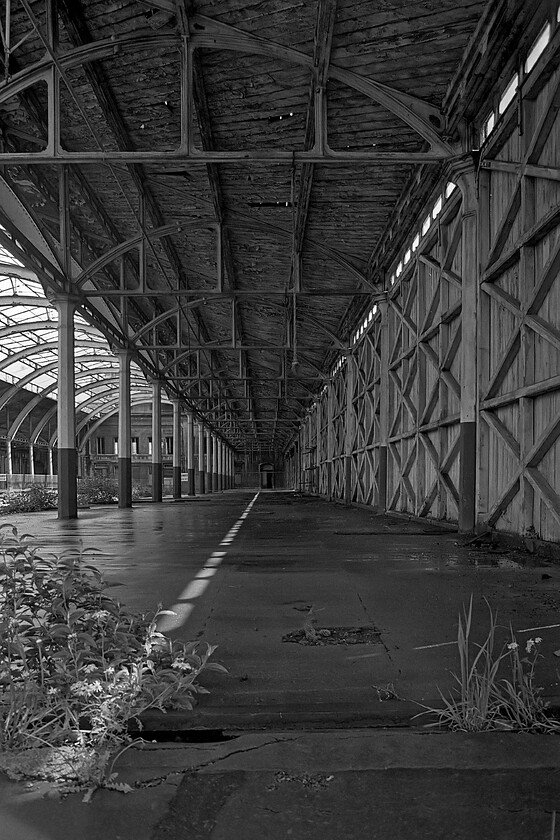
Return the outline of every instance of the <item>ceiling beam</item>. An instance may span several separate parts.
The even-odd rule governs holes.
[[[131,140],[120,114],[116,101],[101,66],[96,61],[83,64],[83,69],[105,119],[116,140],[119,149],[132,150]],[[92,41],[86,22],[81,12],[71,0],[59,0],[59,12],[68,35],[75,48],[87,45]],[[163,226],[164,218],[147,180],[141,164],[134,162],[128,162],[128,171],[147,214],[155,228]],[[168,237],[162,237],[161,246],[178,281],[177,286],[186,284],[186,275],[175,247]],[[193,311],[193,317],[199,333],[198,337],[209,342],[210,335],[200,312]],[[184,325],[196,335],[195,331],[190,324],[189,318],[185,312]],[[142,226],[142,218],[137,218],[138,223]],[[113,174],[118,183],[118,177],[113,170]]]

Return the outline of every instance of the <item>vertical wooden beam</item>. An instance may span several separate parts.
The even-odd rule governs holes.
[[[356,376],[356,372],[355,367],[356,363],[350,349],[347,354],[346,377],[345,429],[344,427],[345,438],[344,459],[344,500],[346,505],[351,505],[353,496],[352,479],[353,444],[354,440],[355,414],[353,404]]]
[[[490,377],[491,304],[490,296],[480,288],[478,315],[477,350],[478,368],[478,394],[483,395],[488,385]],[[482,276],[486,267],[491,244],[491,184],[492,172],[481,169],[478,176],[479,210],[478,240],[480,272]],[[489,457],[490,432],[485,422],[480,418],[478,426],[477,449],[477,466],[478,480],[477,499],[479,515],[483,521],[488,513],[490,492]]]
[[[536,279],[535,248],[534,244],[526,244],[521,248],[520,257],[519,282],[519,297],[522,312],[526,311],[533,294]],[[522,397],[519,402],[519,438],[521,463],[526,463],[526,458],[534,444],[534,399],[530,397]],[[523,385],[533,384],[536,378],[535,361],[535,334],[523,321],[520,328],[521,343],[520,348],[521,369],[523,373]],[[537,218],[535,188],[535,178],[524,174],[521,184],[521,205],[520,209],[522,232],[527,233],[535,223]],[[540,518],[536,520],[535,513],[535,491],[532,483],[523,474],[521,488],[521,524],[522,534],[526,534],[530,528],[540,533]],[[524,129],[521,141],[523,145],[523,157],[529,152],[535,130],[535,101],[523,100],[523,125]]]
[[[459,531],[468,533],[474,532],[476,524],[476,473],[477,385],[477,319],[479,272],[477,249],[478,244],[477,221],[477,202],[475,173],[471,163],[454,171],[455,179],[461,190],[463,199],[461,214],[462,312],[460,442],[459,509]]]
[[[416,375],[416,408],[417,416],[415,433],[416,461],[415,514],[418,515],[423,506],[428,490],[428,483],[426,479],[426,452],[421,438],[420,425],[426,406],[427,359],[420,345],[421,326],[426,316],[426,305],[421,282],[421,270],[425,270],[416,256],[414,272],[416,290],[415,297],[415,315],[413,319],[417,325],[415,339]]]
[[[333,469],[334,447],[334,436],[333,413],[334,406],[333,383],[330,379],[327,386],[327,475],[327,496],[330,501],[333,497]]]
[[[447,230],[440,228],[438,259],[440,264],[439,281],[439,308],[437,314],[437,318],[440,324],[438,338],[438,371],[439,377],[438,392],[437,417],[440,424],[437,434],[438,442],[438,455],[437,500],[436,504],[437,518],[442,519],[450,518],[450,503],[449,492],[443,479],[442,471],[450,445],[451,434],[447,425],[442,422],[450,413],[450,404],[449,387],[441,375],[441,371],[449,344],[450,327],[448,323],[441,321],[441,316],[449,309],[450,295],[449,283],[445,278],[441,269],[447,244]]]
[[[381,315],[380,332],[380,392],[379,396],[380,414],[380,440],[378,450],[378,475],[377,479],[378,489],[378,497],[376,501],[376,507],[381,511],[387,511],[387,479],[388,441],[390,420],[389,355],[389,335],[388,312],[388,301],[384,299],[378,303]]]
[[[320,395],[317,399],[316,408],[316,485],[316,494],[320,496],[321,488],[321,481],[322,463],[321,459],[322,447],[321,445],[322,441],[322,431],[321,427],[322,423],[322,414],[321,399]]]

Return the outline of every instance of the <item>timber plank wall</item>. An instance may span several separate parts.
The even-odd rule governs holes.
[[[287,472],[290,484],[328,498],[457,523],[460,509],[460,431],[464,380],[471,349],[476,348],[475,397],[476,449],[464,457],[476,458],[475,527],[560,541],[560,146],[558,32],[531,73],[521,70],[515,99],[502,115],[494,104],[498,119],[476,156],[476,223],[471,241],[464,242],[465,193],[453,185],[453,173],[446,172],[412,228],[419,233],[413,250],[403,251],[398,274],[387,272],[387,300],[379,305],[374,318],[339,365],[304,422],[297,444],[291,452]],[[470,248],[476,255],[476,304],[474,316],[465,321],[463,302],[469,278],[465,279],[463,261]],[[481,132],[493,103],[477,116]],[[441,196],[437,220],[426,221]],[[501,78],[494,103],[506,86]]]

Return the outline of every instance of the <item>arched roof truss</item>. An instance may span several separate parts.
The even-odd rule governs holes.
[[[79,358],[97,354],[85,322],[112,346],[130,349],[139,372],[162,380],[166,391],[239,446],[284,453],[306,413],[332,374],[335,360],[347,352],[365,315],[386,295],[391,266],[413,228],[414,214],[452,165],[469,158],[472,150],[463,116],[473,107],[458,70],[474,55],[497,19],[521,31],[531,12],[524,0],[471,0],[467,3],[394,0],[390,6],[358,0],[310,0],[287,8],[284,0],[216,4],[214,0],[128,0],[112,5],[100,0],[13,0],[7,5],[10,65],[0,85],[0,125],[5,143],[0,150],[0,245],[25,269],[18,278],[5,268],[6,298],[31,294],[21,285],[38,277],[46,293],[73,292],[79,302],[77,365],[89,366]],[[14,327],[29,305],[15,300],[2,334],[10,344],[0,359],[0,376],[21,377],[29,388],[47,388],[54,374],[46,303],[19,330]],[[98,404],[84,389],[80,408],[95,411]],[[27,340],[39,349],[26,355]]]

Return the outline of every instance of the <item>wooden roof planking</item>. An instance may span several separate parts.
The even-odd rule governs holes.
[[[412,212],[451,158],[470,152],[460,120],[466,113],[472,119],[501,68],[487,57],[487,78],[460,79],[460,69],[481,60],[472,36],[486,25],[508,22],[510,34],[520,30],[529,14],[525,3],[380,0],[152,0],[11,0],[9,54],[0,91],[4,179],[33,219],[57,259],[62,249],[59,214],[68,206],[73,290],[79,289],[84,307],[115,343],[130,347],[148,375],[162,377],[171,396],[178,396],[239,447],[253,441],[264,450],[283,450],[294,436],[298,419],[328,379],[334,359],[347,347],[355,320],[383,289],[384,273],[413,221]],[[63,282],[51,276],[31,247],[27,259],[48,286]],[[399,234],[388,237],[399,211]],[[412,190],[416,201],[402,205]]]

